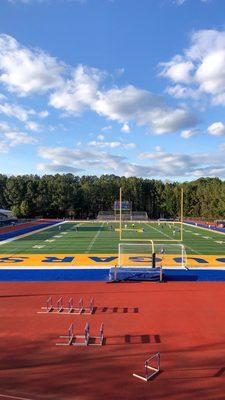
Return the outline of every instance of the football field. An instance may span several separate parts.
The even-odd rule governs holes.
[[[19,238],[15,238],[11,241],[5,242],[1,242],[0,249],[0,262],[2,266],[18,263],[26,265],[45,265],[60,259],[62,264],[72,262],[76,257],[76,265],[92,265],[96,263],[107,262],[113,266],[118,255],[119,233],[119,224],[108,222],[66,222],[51,227],[38,232],[27,234]],[[183,241],[189,261],[189,265],[203,266],[203,264],[225,266],[225,234],[207,229],[203,229],[199,227],[183,224]],[[167,223],[147,222],[135,223],[133,227],[129,221],[126,225],[126,229],[123,234],[123,238],[128,239],[132,239],[134,244],[141,240],[146,241],[153,240],[158,249],[162,245],[171,256],[179,256],[179,247],[173,242],[169,242],[180,239],[180,224]],[[16,257],[21,261],[15,261]]]

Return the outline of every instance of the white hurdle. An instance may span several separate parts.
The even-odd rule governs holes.
[[[104,327],[103,322],[100,327],[99,336],[90,336],[90,342],[94,342],[89,344],[91,345],[102,346],[104,342]]]
[[[89,314],[87,315],[92,314],[93,314],[94,310],[94,298],[91,298],[89,305],[83,309],[83,314]]]
[[[60,339],[68,339],[65,341],[56,343],[57,346],[86,346],[89,344],[90,336],[90,327],[88,323],[86,323],[83,334],[74,334],[74,324],[72,323],[69,328],[68,330],[68,334],[66,335],[59,336]]]
[[[54,310],[52,299],[51,295],[46,301],[46,306],[41,307],[41,309],[42,311],[37,312],[39,313],[52,313]]]
[[[73,298],[70,298],[68,301],[68,307],[65,307],[63,313],[64,314],[82,314],[84,309],[83,304],[83,300],[81,297],[80,299],[77,306],[74,306]]]
[[[144,376],[143,376],[133,373],[133,376],[146,382],[150,380],[154,376],[160,372],[160,353],[158,352],[155,354],[154,354],[147,359],[144,364]],[[151,365],[153,361],[154,362],[156,363],[153,365]]]
[[[63,299],[61,296],[57,301],[57,312],[59,313],[63,312]]]
[[[67,306],[63,307],[63,299],[61,296],[56,302],[56,307],[53,306],[53,304],[52,297],[49,297],[46,302],[46,306],[42,307],[41,306],[41,311],[38,311],[38,313],[48,313],[69,314],[81,314],[83,313],[88,314],[92,314],[93,312],[93,300],[92,298],[89,306],[85,311],[85,309],[83,305],[83,300],[81,297],[80,299],[77,306],[74,306],[73,298],[69,298]]]
[[[66,339],[66,341],[61,341],[56,343],[57,346],[86,346],[90,345],[101,346],[104,344],[104,327],[103,323],[101,324],[99,334],[98,336],[91,336],[90,333],[90,327],[89,323],[86,323],[83,334],[78,334],[74,333],[74,325],[73,323],[69,326],[68,333],[69,334],[59,336],[60,339]]]

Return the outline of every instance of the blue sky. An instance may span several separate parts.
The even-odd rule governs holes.
[[[50,174],[71,172],[78,175],[111,173],[128,176],[138,176],[174,180],[190,180],[205,176],[225,178],[225,24],[225,2],[219,0],[11,0],[0,0],[0,172],[7,174]]]

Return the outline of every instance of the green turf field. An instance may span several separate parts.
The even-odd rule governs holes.
[[[67,254],[71,253],[96,254],[113,254],[118,253],[119,233],[114,230],[119,227],[118,223],[85,222],[77,223],[66,222],[61,224],[61,228],[54,226],[40,232],[29,234],[28,236],[6,243],[0,244],[0,254]],[[184,239],[183,243],[185,246],[187,254],[218,255],[225,255],[225,235],[211,231],[188,225],[184,225]],[[162,240],[165,244],[169,240],[179,239],[180,235],[180,229],[179,224],[174,226],[167,223],[158,225],[158,223],[141,222],[141,223],[135,223],[134,231],[128,231],[124,233],[123,237],[134,239],[143,239]],[[127,222],[127,229],[132,228],[132,224]],[[135,232],[143,228],[145,232]]]

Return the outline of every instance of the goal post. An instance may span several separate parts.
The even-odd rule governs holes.
[[[179,243],[183,242],[183,236],[184,231],[183,222],[183,205],[184,201],[183,188],[181,188],[180,195],[180,206],[178,206],[178,210],[176,215],[172,218],[162,218],[151,220],[146,219],[142,220],[130,219],[126,218],[126,210],[124,209],[127,203],[132,204],[131,202],[125,201],[124,202],[123,197],[122,188],[120,188],[119,197],[119,201],[115,202],[117,208],[119,212],[119,219],[117,228],[115,229],[119,234],[119,240],[129,242],[138,242],[142,243],[153,240],[155,242],[163,243],[164,242]],[[128,209],[131,210],[131,206],[127,205]]]

